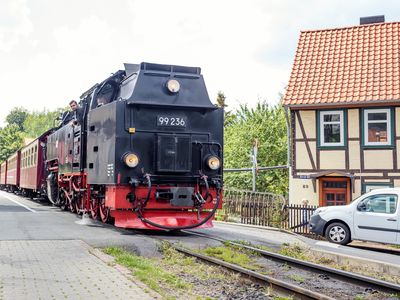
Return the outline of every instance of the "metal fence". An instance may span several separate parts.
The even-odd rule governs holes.
[[[283,196],[271,193],[257,192],[228,189],[224,189],[224,200],[223,209],[218,214],[219,218],[226,221],[241,222],[239,223],[265,226],[280,227],[283,220],[282,217],[282,209],[285,205],[286,200]]]
[[[313,213],[319,206],[307,205],[300,205],[292,204],[290,205],[285,205],[282,210],[283,216],[282,228],[290,230],[296,233],[303,234],[312,234],[309,230],[309,221]]]
[[[311,216],[318,206],[308,205],[298,205],[294,204],[288,205],[286,199],[281,195],[271,193],[257,192],[229,189],[225,189],[223,206],[222,210],[218,212],[217,218],[221,220],[246,224],[274,227],[290,230],[296,233],[303,234],[312,234],[309,230],[309,221]]]

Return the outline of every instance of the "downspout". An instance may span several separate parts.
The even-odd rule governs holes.
[[[291,142],[290,135],[291,129],[289,117],[289,111],[288,106],[284,106],[285,116],[286,121],[287,125],[287,160],[288,178],[290,182],[290,176],[292,171],[291,166],[292,166],[291,153],[291,145],[290,140]],[[290,183],[288,186],[288,196],[287,201],[289,201],[290,193],[291,193],[290,188]]]
[[[291,145],[290,140],[291,142],[290,135],[291,129],[290,127],[289,112],[288,106],[284,106],[285,116],[286,121],[287,125],[287,166],[290,173],[292,163],[291,160]]]

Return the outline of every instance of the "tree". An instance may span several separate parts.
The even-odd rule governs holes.
[[[250,155],[253,140],[258,139],[259,143],[258,154],[258,160],[259,166],[266,166],[287,165],[287,144],[286,121],[283,108],[280,106],[269,106],[266,102],[261,102],[254,108],[250,108],[246,105],[242,105],[236,112],[232,114],[233,118],[229,124],[225,126],[224,137],[224,168],[247,168],[251,167]],[[278,169],[277,170],[265,171],[259,172],[257,176],[257,190],[277,193],[286,195],[288,186],[288,174],[286,169]],[[224,173],[225,186],[240,189],[245,189],[250,190],[252,186],[252,177],[250,172],[241,172],[237,173]]]
[[[217,106],[223,108],[227,107],[227,105],[225,104],[226,98],[226,97],[222,91],[218,91],[217,98]]]
[[[53,111],[48,111],[44,110],[40,112],[30,112],[26,118],[24,122],[24,126],[25,130],[24,133],[25,137],[35,138],[39,136],[48,130],[54,127],[54,122],[56,118],[61,114],[64,109],[60,108]]]
[[[20,131],[23,131],[24,129],[24,122],[28,115],[28,111],[24,108],[20,107],[14,107],[7,116],[6,118],[6,122],[10,125],[13,124],[17,125]]]
[[[221,91],[219,91],[217,95],[217,100],[216,98],[217,104],[217,106],[221,108],[224,108],[224,126],[226,126],[230,124],[233,120],[233,116],[231,112],[227,110],[228,105],[226,103],[226,98],[225,94]]]
[[[23,136],[17,124],[13,123],[8,125],[4,128],[0,130],[0,161],[4,161],[6,159],[12,154],[22,147],[23,143]]]

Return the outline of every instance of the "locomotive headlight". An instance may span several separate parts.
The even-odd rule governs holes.
[[[139,160],[138,156],[132,153],[128,153],[123,156],[123,160],[128,167],[133,168],[137,166],[139,162]]]
[[[171,93],[175,93],[174,94],[179,92],[180,88],[180,84],[177,80],[173,79],[171,79],[167,81],[167,88]]]
[[[220,159],[218,157],[214,156],[210,156],[207,160],[207,164],[210,169],[215,170],[219,169],[220,167]]]

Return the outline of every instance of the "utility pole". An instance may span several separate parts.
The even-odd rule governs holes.
[[[252,143],[253,144],[253,148],[251,154],[250,154],[252,165],[252,191],[255,192],[256,192],[256,178],[258,166],[257,163],[258,144],[258,139],[254,139]]]

